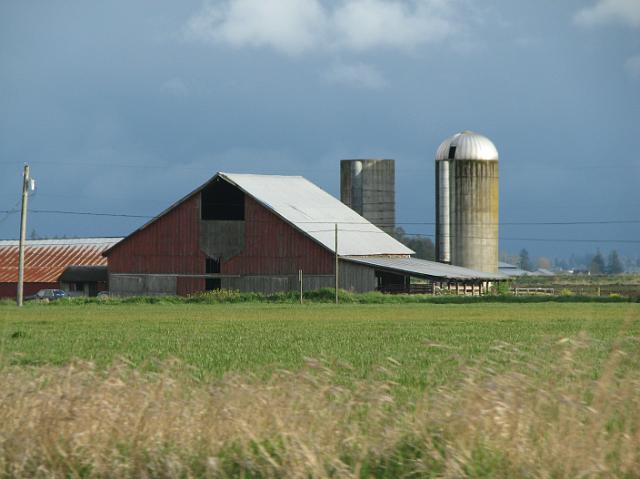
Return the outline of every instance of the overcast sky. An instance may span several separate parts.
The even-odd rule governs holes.
[[[219,171],[304,175],[337,197],[340,158],[382,157],[396,159],[397,217],[400,224],[434,221],[434,154],[440,142],[457,131],[471,129],[491,137],[501,154],[500,213],[503,222],[539,222],[640,220],[640,0],[202,0],[95,1],[0,1],[0,210],[12,210],[18,203],[22,163],[29,162],[39,187],[30,208],[154,215]],[[640,224],[501,226],[501,250],[516,252],[524,246],[535,255],[555,256],[614,248],[630,256],[640,254],[640,243],[536,241],[532,239],[640,240]],[[32,213],[28,225],[40,235],[115,236],[128,234],[145,220]],[[19,215],[0,215],[0,238],[17,238]],[[433,226],[404,225],[407,232],[433,233]]]

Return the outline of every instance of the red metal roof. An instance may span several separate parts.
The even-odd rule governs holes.
[[[56,282],[64,270],[71,265],[107,265],[107,259],[101,253],[115,244],[123,238],[79,238],[74,239],[36,240],[28,240],[25,249],[25,259],[24,282]],[[0,283],[12,283],[18,281],[18,241],[12,240],[1,240],[0,245]]]

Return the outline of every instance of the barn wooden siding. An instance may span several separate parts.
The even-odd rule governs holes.
[[[267,293],[272,290],[291,289],[288,285],[284,288],[283,281],[297,281],[298,272],[301,268],[309,281],[315,276],[320,277],[334,275],[335,259],[333,254],[249,196],[245,194],[245,229],[244,248],[239,254],[221,263],[221,275],[237,275],[241,277],[222,280],[224,286],[245,290],[254,290],[256,281],[266,284],[257,289]],[[178,205],[156,221],[122,241],[109,252],[108,274],[177,274],[176,290],[179,296],[205,290],[205,280],[201,278],[186,278],[178,275],[205,274],[206,255],[202,251],[200,245],[201,222],[200,217],[200,192]],[[330,276],[321,286],[334,284]]]
[[[260,204],[248,195],[245,195],[245,246],[243,251],[238,255],[221,264],[221,274],[238,275],[296,275],[301,268],[306,274],[323,275],[334,274],[335,258],[333,254],[283,220]]]
[[[205,274],[205,256],[200,250],[199,244],[200,212],[200,193],[189,198],[143,229],[125,239],[109,252],[108,267],[109,274],[119,273],[138,274]],[[204,290],[204,279],[177,277],[177,294],[184,295]]]

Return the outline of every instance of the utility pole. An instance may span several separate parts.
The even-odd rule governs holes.
[[[339,280],[339,267],[338,244],[338,225],[336,222],[335,227],[335,303],[338,304],[339,302],[338,296]]]
[[[19,253],[18,278],[17,293],[17,306],[22,308],[23,302],[24,267],[24,255],[26,231],[28,201],[29,183],[29,165],[25,163],[23,172],[22,193],[21,219],[20,228]]]

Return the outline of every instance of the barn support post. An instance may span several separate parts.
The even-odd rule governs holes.
[[[335,227],[335,303],[338,304],[339,302],[338,294],[339,284],[339,267],[338,244],[338,225],[336,222]]]

